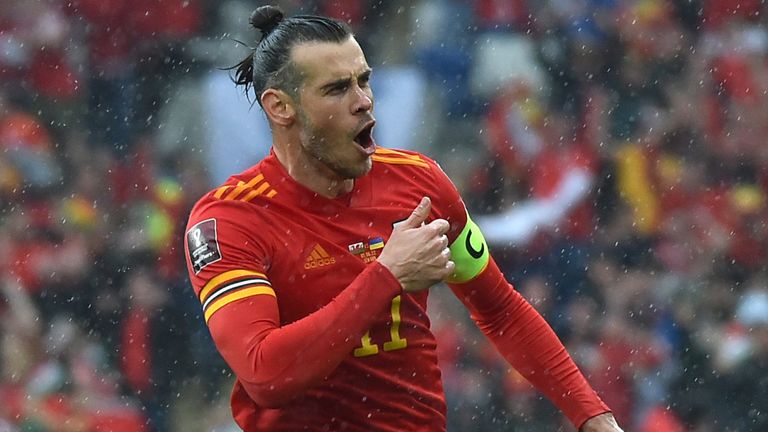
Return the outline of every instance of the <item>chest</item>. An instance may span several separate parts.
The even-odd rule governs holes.
[[[269,227],[274,234],[274,249],[268,276],[276,291],[282,320],[289,322],[307,315],[327,304],[347,286],[369,265],[380,255],[392,232],[393,224],[406,218],[411,213],[407,207],[398,205],[384,205],[364,208],[350,209],[325,215],[311,212],[294,212],[287,216],[274,217],[275,226]]]

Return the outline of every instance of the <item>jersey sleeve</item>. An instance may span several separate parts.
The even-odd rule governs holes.
[[[244,390],[255,403],[266,408],[276,408],[299,396],[331,373],[351,352],[379,314],[402,289],[390,271],[377,262],[372,263],[326,306],[292,323],[281,325],[279,312],[280,288],[272,286],[269,277],[272,254],[266,227],[253,227],[254,215],[234,203],[193,210],[186,236],[187,264],[190,276],[204,311],[205,319],[218,350],[236,375]]]
[[[438,164],[434,161],[428,159],[429,163],[433,165],[433,181],[431,186],[433,195],[433,207],[436,217],[446,219],[450,224],[450,228],[447,234],[452,257],[456,266],[455,271],[445,282],[451,283],[460,283],[469,281],[478,276],[488,264],[490,256],[488,247],[482,233],[479,228],[472,220],[458,191],[453,183]]]
[[[506,280],[491,256],[481,231],[472,221],[456,188],[444,172],[435,163],[435,192],[440,192],[433,200],[437,217],[445,218],[450,222],[449,245],[457,269],[446,281],[456,296],[469,310],[472,318],[506,360],[559,408],[577,428],[592,417],[610,411],[587,382],[552,329],[544,319]]]
[[[201,304],[205,321],[208,322],[214,314],[233,302],[255,296],[264,295],[275,297],[276,295],[267,276],[269,269],[272,252],[266,237],[256,237],[251,226],[253,218],[242,205],[233,201],[217,201],[194,209],[190,217],[185,236],[185,253],[188,271],[196,295]]]

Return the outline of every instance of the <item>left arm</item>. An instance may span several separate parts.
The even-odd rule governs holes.
[[[610,411],[587,382],[551,328],[542,317],[505,279],[493,260],[489,258],[486,268],[476,278],[464,283],[448,283],[453,292],[469,310],[473,319],[507,361],[558,407],[576,427],[582,427],[591,418]],[[583,429],[587,431],[611,431],[611,429]]]
[[[430,161],[434,166],[431,187],[436,197],[435,208],[438,217],[446,218],[452,225],[448,234],[455,271],[446,281],[456,296],[469,310],[473,319],[507,361],[553,402],[581,432],[620,432],[614,421],[609,409],[590,386],[569,355],[563,345],[541,315],[508,283],[489,254],[488,247],[479,228],[471,220],[456,188],[436,163]]]

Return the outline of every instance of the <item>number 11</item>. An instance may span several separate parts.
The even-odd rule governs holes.
[[[399,332],[401,320],[400,310],[401,300],[401,296],[399,295],[392,299],[390,314],[391,312],[392,322],[390,329],[390,341],[384,343],[383,346],[384,351],[392,351],[402,349],[407,347],[407,339],[401,338]],[[361,339],[361,346],[354,350],[354,357],[364,357],[377,354],[379,351],[379,345],[371,343],[370,330],[365,333]]]

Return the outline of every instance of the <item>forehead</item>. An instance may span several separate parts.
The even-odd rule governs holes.
[[[294,46],[291,53],[293,61],[304,74],[305,84],[309,86],[316,85],[346,77],[355,76],[365,71],[369,68],[362,50],[355,38],[351,37],[342,43],[326,42],[316,42],[304,43]]]

